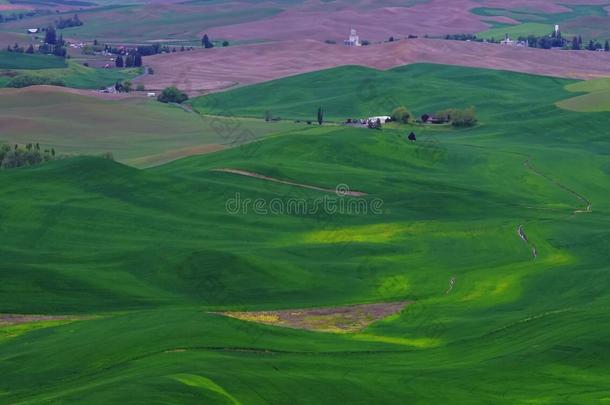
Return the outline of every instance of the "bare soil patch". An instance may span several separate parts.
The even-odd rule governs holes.
[[[354,333],[362,330],[374,322],[400,312],[412,302],[406,301],[386,303],[365,304],[323,308],[268,311],[236,312],[231,311],[221,312],[222,315],[242,320],[270,325],[323,332],[342,333]]]
[[[145,58],[146,65],[154,69],[155,75],[146,75],[136,80],[148,89],[158,90],[173,85],[192,94],[196,93],[220,91],[238,85],[247,85],[299,74],[346,65],[359,65],[383,70],[403,65],[424,62],[496,69],[568,78],[588,79],[610,75],[610,54],[601,52],[591,52],[522,48],[483,43],[420,38],[364,47],[347,47],[340,45],[331,45],[312,40],[290,41],[184,52],[157,55]]]
[[[78,319],[77,317],[71,316],[63,316],[41,315],[34,315],[12,314],[0,314],[0,327],[27,323],[47,321],[70,320]]]

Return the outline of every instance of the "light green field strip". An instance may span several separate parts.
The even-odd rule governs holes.
[[[227,391],[210,379],[202,376],[189,374],[177,374],[170,377],[188,386],[193,387],[199,388],[204,390],[208,390],[218,394],[228,399],[232,404],[237,405],[241,405],[241,403],[230,394]]]
[[[476,36],[483,39],[488,39],[502,40],[507,33],[511,39],[515,40],[519,37],[526,37],[530,35],[541,36],[549,35],[553,31],[554,27],[548,24],[534,23],[524,23],[516,25],[500,27],[477,33]],[[566,38],[572,36],[566,32],[564,35]]]
[[[566,86],[566,89],[572,92],[587,92],[587,94],[566,99],[557,103],[557,106],[564,109],[579,112],[601,112],[610,111],[610,78],[602,78],[588,81],[579,82]]]

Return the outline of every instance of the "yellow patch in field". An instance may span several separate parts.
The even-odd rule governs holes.
[[[379,224],[350,227],[346,227],[338,229],[318,231],[311,232],[304,236],[305,243],[320,244],[328,244],[352,242],[373,243],[382,243],[390,241],[400,234],[410,232],[421,232],[424,226],[418,225],[410,225],[391,223]]]
[[[267,313],[243,312],[226,312],[222,314],[224,314],[227,316],[246,321],[255,322],[266,324],[271,324],[271,325],[279,323],[280,319],[278,315]]]
[[[549,271],[556,267],[571,263],[574,259],[568,253],[557,251],[540,253],[536,260],[529,263],[522,263],[494,268],[494,275],[475,281],[470,286],[470,290],[460,299],[463,301],[473,301],[477,300],[490,299],[494,302],[506,301],[517,297],[521,288],[520,281],[522,277],[537,271]]]
[[[368,334],[357,334],[352,336],[354,339],[363,341],[376,342],[386,343],[419,348],[429,348],[438,347],[441,343],[440,339],[432,338],[409,338],[399,337],[383,336]]]

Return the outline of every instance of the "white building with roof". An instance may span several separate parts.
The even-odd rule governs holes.
[[[357,32],[355,29],[351,29],[349,39],[344,41],[344,45],[349,46],[361,46],[361,44],[358,34],[357,36]]]

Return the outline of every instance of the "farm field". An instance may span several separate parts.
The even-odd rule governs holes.
[[[45,27],[60,18],[68,18],[77,12],[85,25],[63,29],[62,33],[68,38],[78,40],[128,43],[161,42],[193,44],[199,42],[203,33],[208,33],[218,41],[228,40],[234,43],[277,41],[309,39],[320,41],[343,41],[351,28],[358,29],[363,39],[375,42],[386,40],[390,37],[405,37],[409,35],[440,37],[448,34],[479,33],[483,36],[496,35],[495,29],[498,24],[505,24],[511,32],[527,34],[541,33],[559,22],[567,32],[583,35],[587,39],[610,39],[609,20],[606,1],[588,0],[586,4],[567,4],[559,0],[516,1],[506,2],[495,0],[456,0],[449,2],[442,0],[391,0],[376,2],[368,0],[356,1],[290,1],[272,0],[267,2],[249,1],[210,2],[206,1],[135,1],[131,2],[111,1],[61,2],[17,2],[0,7],[0,14],[10,15],[21,4],[29,11],[38,10],[38,15],[0,23],[0,31],[23,34],[30,27]]]
[[[67,67],[67,64],[63,58],[45,55],[29,54],[10,52],[0,52],[0,69],[17,69],[30,70],[59,68],[63,68]]]
[[[14,136],[32,126],[32,139],[53,128],[46,143],[81,148],[115,144],[122,162],[84,156],[0,172],[0,314],[0,337],[0,403],[216,403],[220,404],[315,403],[603,403],[609,399],[610,355],[607,345],[610,306],[608,248],[610,221],[607,112],[575,112],[555,105],[582,92],[606,88],[604,83],[448,65],[416,64],[383,71],[353,65],[309,73],[195,98],[191,104],[202,115],[145,100],[125,99],[113,102],[45,89],[25,89],[0,98],[2,126],[13,117],[37,116],[16,126]],[[312,119],[321,106],[328,121],[384,114],[403,103],[417,115],[449,108],[475,107],[479,123],[469,128],[396,123],[377,130],[336,125],[302,125],[292,121]],[[123,165],[196,138],[214,144],[222,133],[199,132],[206,119],[253,128],[256,141],[143,169]],[[351,326],[339,315],[360,304],[386,305],[378,320],[365,311]],[[51,119],[73,111],[77,125],[95,121],[88,140]],[[306,313],[298,328],[282,326],[286,316]],[[261,119],[268,110],[282,121],[267,123]],[[416,143],[405,138],[410,131],[418,133]]]
[[[565,4],[557,3],[561,8],[553,13],[549,13],[544,10],[537,10],[531,7],[519,8],[474,8],[472,13],[484,16],[504,17],[517,23],[517,25],[506,27],[501,27],[479,33],[478,36],[484,38],[502,38],[505,32],[515,37],[521,36],[550,34],[549,27],[559,24],[565,36],[580,35],[588,39],[604,40],[610,38],[610,18],[607,8],[609,4],[593,1],[588,4]]]
[[[112,85],[119,81],[127,80],[137,77],[141,72],[140,68],[111,69],[93,68],[69,61],[45,55],[34,55],[9,53],[7,57],[0,52],[0,87],[12,87],[11,80],[24,76],[43,79],[52,82],[62,84],[70,88],[83,89],[98,89]]]
[[[39,86],[22,89],[0,90],[0,141],[12,143],[39,143],[44,147],[52,147],[66,154],[89,154],[98,155],[110,151],[118,161],[138,167],[155,165],[193,154],[213,151],[255,140],[265,135],[288,130],[296,126],[290,123],[267,123],[263,121],[221,117],[203,117],[179,108],[136,97],[130,97],[118,100],[105,100],[84,94],[75,94],[66,89]]]
[[[218,91],[233,87],[262,82],[293,75],[347,65],[361,65],[384,70],[407,64],[426,62],[488,68],[554,76],[587,79],[610,75],[610,53],[535,49],[511,47],[473,42],[426,39],[410,39],[368,47],[352,48],[309,41],[287,41],[270,44],[261,44],[156,55],[146,58],[147,65],[154,68],[155,74],[142,77],[136,81],[151,89],[160,89],[173,85],[195,94],[202,91]]]
[[[582,112],[595,112],[610,111],[610,79],[605,78],[588,81],[574,83],[566,87],[569,91],[581,93],[588,93],[563,100],[557,103],[560,108],[564,108],[570,110]]]

